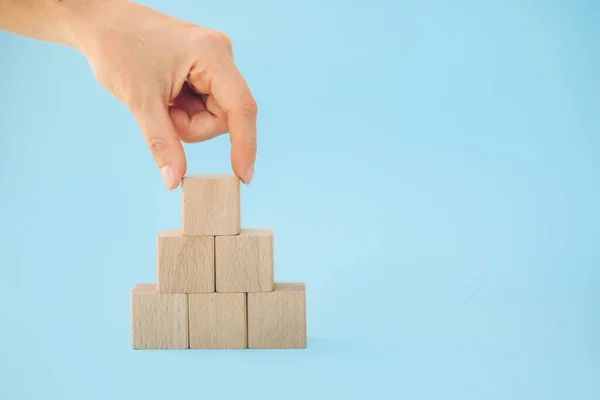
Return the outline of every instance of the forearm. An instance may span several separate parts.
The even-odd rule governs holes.
[[[107,9],[127,0],[0,0],[0,29],[35,39],[59,43],[74,48],[78,48],[85,37],[92,34],[91,27],[95,15],[107,13]]]

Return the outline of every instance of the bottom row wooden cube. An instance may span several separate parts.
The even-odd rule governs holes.
[[[306,348],[306,311],[305,285],[301,283],[275,283],[274,292],[248,293],[248,348]]]
[[[190,348],[205,349],[234,349],[247,348],[246,305],[246,293],[211,293],[209,294],[189,294],[189,330]]]
[[[131,315],[132,345],[134,349],[175,349],[188,348],[189,343],[188,336],[188,298],[186,294],[162,294],[157,292],[155,284],[138,284],[131,293]]]
[[[186,348],[209,349],[269,348],[306,348],[306,337],[305,286],[301,283],[276,283],[274,292],[248,293],[220,293],[174,294],[157,293],[155,284],[136,285],[131,294],[132,344],[134,349],[182,349]]]

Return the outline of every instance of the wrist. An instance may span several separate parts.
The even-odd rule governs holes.
[[[63,2],[64,6],[64,22],[61,37],[62,44],[75,49],[86,55],[90,51],[106,32],[113,25],[113,21],[121,17],[122,9],[126,6],[130,4],[128,0],[108,0],[80,1],[75,0]]]

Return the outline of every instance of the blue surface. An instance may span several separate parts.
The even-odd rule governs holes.
[[[0,33],[0,399],[150,399],[229,398],[294,399],[372,398],[441,399],[600,399],[600,118],[600,4],[595,1],[306,1],[293,3],[260,0],[199,2],[191,1],[146,1],[164,12],[231,34],[237,60],[259,104],[259,152],[254,182],[242,192],[243,226],[275,228],[276,280],[307,282],[309,349],[301,351],[239,351],[135,352],[130,349],[129,292],[135,283],[155,281],[155,235],[163,228],[180,226],[180,192],[166,193],[134,120],[122,105],[97,85],[83,56],[62,47]],[[189,172],[229,171],[227,137],[187,148]]]

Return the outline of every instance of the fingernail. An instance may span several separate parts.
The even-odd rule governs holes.
[[[245,176],[244,183],[247,185],[249,185],[252,179],[254,171],[254,164],[251,164],[248,168]]]
[[[165,165],[167,166],[163,166],[160,170],[162,177],[163,183],[166,188],[166,189],[171,190],[173,187],[175,183],[175,178],[174,169],[169,165]]]

